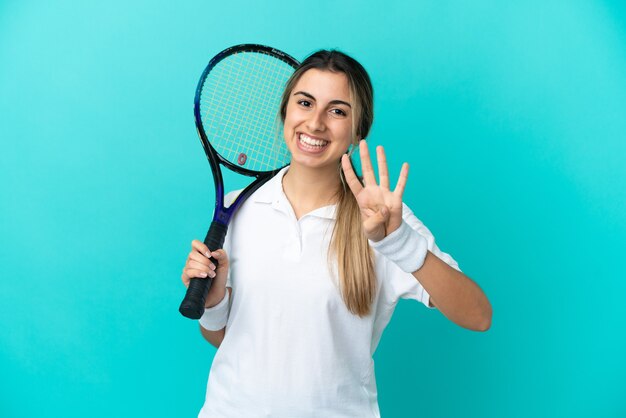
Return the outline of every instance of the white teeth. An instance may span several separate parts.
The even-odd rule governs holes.
[[[328,141],[315,139],[309,137],[303,134],[300,134],[299,138],[301,142],[311,146],[318,146],[320,147],[325,145],[329,142]]]

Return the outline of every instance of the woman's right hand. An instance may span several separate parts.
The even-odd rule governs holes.
[[[194,239],[191,244],[192,248],[187,258],[185,266],[183,269],[181,278],[184,285],[188,288],[191,278],[201,278],[199,279],[211,278],[213,281],[207,296],[205,306],[207,308],[217,305],[224,298],[226,290],[226,282],[229,264],[228,257],[226,253],[222,248],[215,251],[210,251],[208,247],[202,242]],[[217,269],[214,263],[209,260],[212,256],[218,263]]]

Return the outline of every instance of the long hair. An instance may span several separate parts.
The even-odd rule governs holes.
[[[374,269],[373,254],[363,231],[360,211],[355,197],[348,188],[341,166],[337,164],[341,182],[336,194],[337,198],[336,220],[329,249],[329,260],[336,256],[339,279],[339,286],[344,303],[350,312],[361,317],[369,315],[376,292],[377,284]],[[357,146],[360,138],[366,138],[373,122],[373,90],[370,78],[363,66],[351,57],[336,50],[319,50],[306,58],[295,71],[287,83],[281,99],[280,108],[280,121],[285,122],[287,106],[291,93],[302,75],[310,69],[315,69],[345,74],[348,80],[352,110],[352,147]]]

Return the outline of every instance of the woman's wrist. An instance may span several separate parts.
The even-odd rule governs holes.
[[[212,308],[220,303],[224,298],[228,291],[225,286],[222,290],[211,292],[210,290],[209,292],[206,299],[205,304],[205,309],[209,309]]]
[[[205,312],[199,320],[200,325],[205,329],[211,331],[217,331],[225,327],[227,322],[229,311],[229,306],[230,292],[226,291],[224,297],[218,304],[209,308],[205,308]]]
[[[380,241],[369,241],[371,247],[393,262],[404,271],[408,273],[412,273],[418,270],[423,264],[428,251],[428,244],[425,238],[403,221],[400,226]]]

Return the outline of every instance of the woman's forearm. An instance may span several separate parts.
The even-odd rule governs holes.
[[[432,303],[449,319],[461,327],[477,331],[486,331],[491,327],[492,307],[486,296],[479,286],[463,273],[453,268],[429,251],[421,268],[412,274],[430,295]]]
[[[207,330],[200,325],[200,330],[203,337],[212,345],[218,349],[221,344],[225,335],[225,327],[220,330],[216,331],[211,331]]]
[[[226,292],[228,292],[228,296],[231,296],[232,288],[224,288],[218,287],[214,289],[212,285],[207,296],[206,304],[206,308],[215,308],[218,304],[228,303],[228,297],[225,301]],[[225,327],[217,331],[205,329],[202,325],[204,319],[200,319],[200,330],[203,337],[211,344],[218,349],[225,335]],[[220,325],[214,327],[213,323],[209,322],[211,328],[216,328]],[[210,327],[205,324],[205,326]]]

